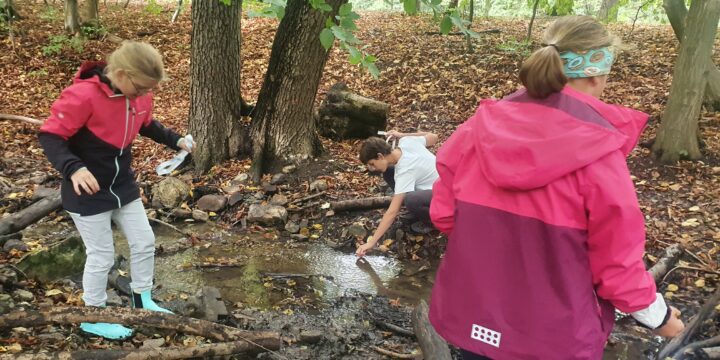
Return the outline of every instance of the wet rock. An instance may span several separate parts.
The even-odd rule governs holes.
[[[14,239],[10,239],[4,244],[3,249],[4,252],[8,253],[13,250],[24,252],[28,251],[28,246],[22,241]]]
[[[187,219],[192,217],[192,211],[188,209],[182,208],[175,208],[168,214],[171,216],[178,219]]]
[[[299,232],[300,230],[300,226],[294,222],[293,221],[289,221],[285,226],[285,230],[291,233],[291,234],[295,234]]]
[[[37,337],[43,342],[49,342],[54,343],[63,341],[67,338],[62,334],[58,332],[54,331],[53,332],[40,334]]]
[[[282,172],[285,174],[289,174],[295,172],[297,168],[295,165],[288,165],[282,168]]]
[[[229,196],[228,203],[229,206],[233,206],[239,202],[243,200],[243,198],[244,194],[240,191],[238,191],[233,193]]]
[[[244,182],[248,180],[249,179],[249,175],[245,173],[241,173],[237,175],[233,180],[234,181],[240,182]]]
[[[309,225],[309,220],[307,219],[302,219],[299,223],[299,225],[301,228],[308,227]]]
[[[270,195],[275,194],[277,191],[277,186],[276,186],[266,182],[262,184],[262,190],[265,194]]]
[[[192,211],[192,218],[198,221],[206,222],[209,221],[209,214],[201,210],[196,209]]]
[[[221,211],[227,204],[227,198],[222,195],[205,195],[198,200],[197,207],[201,210],[206,211],[217,212]]]
[[[143,341],[143,345],[139,348],[144,349],[158,349],[164,346],[165,344],[165,339],[163,338],[159,338],[157,339],[150,339]]]
[[[258,200],[262,200],[265,196],[263,192],[259,191],[253,194],[253,198],[257,199]]]
[[[50,282],[83,272],[86,255],[84,247],[81,237],[73,236],[41,251],[27,255],[16,266],[31,278],[37,279],[41,282]]]
[[[190,190],[190,186],[178,178],[172,177],[168,177],[153,187],[152,193],[153,193],[153,207],[174,208],[178,207],[188,198]]]
[[[297,241],[304,242],[309,240],[309,237],[301,234],[292,234],[291,237],[291,239]]]
[[[123,305],[123,301],[122,299],[114,289],[110,289],[108,290],[107,291],[107,299],[106,304],[109,306],[114,306],[119,307]]]
[[[29,291],[22,289],[17,289],[17,290],[13,292],[13,296],[17,301],[22,302],[30,302],[34,300],[34,294]]]
[[[322,331],[316,330],[310,330],[306,331],[302,331],[299,336],[300,342],[310,344],[318,343],[323,338],[324,334]]]
[[[47,197],[53,194],[58,191],[55,189],[48,188],[41,186],[38,187],[38,188],[34,190],[32,198],[33,202],[34,201]]]
[[[9,294],[0,294],[0,315],[5,314],[10,312],[15,308],[15,304],[12,298]]]
[[[237,185],[229,185],[231,186],[226,186],[222,188],[222,191],[226,194],[231,194],[237,192],[241,190],[241,187]]]
[[[0,265],[0,285],[9,286],[15,285],[18,281],[17,275],[16,271],[9,266],[5,265]]]
[[[365,240],[368,235],[367,236],[367,231],[363,225],[358,223],[353,223],[352,225],[347,228],[348,232],[348,236],[351,236],[358,240]]]
[[[270,204],[279,206],[283,206],[287,205],[289,201],[287,197],[281,194],[274,194],[270,201]]]
[[[273,176],[270,183],[273,185],[277,185],[282,184],[286,181],[287,175],[283,173],[279,173],[274,175]]]
[[[250,223],[259,223],[265,225],[281,225],[286,223],[288,214],[286,209],[282,206],[258,204],[252,204],[249,209],[247,218]]]
[[[310,191],[313,192],[320,192],[328,190],[329,186],[327,181],[323,179],[318,179],[320,180],[313,181],[310,185]]]

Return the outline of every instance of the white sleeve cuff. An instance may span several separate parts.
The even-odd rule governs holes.
[[[648,308],[634,312],[630,314],[637,321],[651,329],[655,329],[662,325],[667,313],[668,308],[661,294],[657,293],[656,295],[656,299]]]

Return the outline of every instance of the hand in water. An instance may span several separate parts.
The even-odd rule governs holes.
[[[358,246],[356,252],[356,256],[361,257],[365,256],[368,250],[372,249],[374,247],[375,243],[372,236],[370,236],[365,244]]]

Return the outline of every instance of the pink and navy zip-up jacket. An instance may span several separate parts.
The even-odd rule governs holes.
[[[149,137],[176,150],[180,136],[152,119],[153,98],[151,93],[132,99],[112,89],[109,81],[103,74],[104,62],[87,62],[82,64],[71,85],[63,91],[51,108],[51,114],[40,129],[39,140],[49,161],[63,176],[61,191],[63,205],[66,210],[85,216],[97,214],[119,208],[139,198],[139,192],[131,166],[131,144],[138,134]],[[96,177],[101,191],[92,195],[84,193],[80,197],[75,193],[70,176],[84,166]]]
[[[448,247],[438,272],[431,299],[430,320],[440,335],[456,346],[498,360],[521,359],[601,359],[604,346],[614,323],[614,308],[633,315],[640,323],[655,329],[668,321],[669,312],[642,260],[645,240],[644,223],[626,161],[648,119],[647,115],[631,109],[606,104],[592,96],[567,88],[542,100],[534,99],[521,90],[500,101],[482,100],[475,114],[450,137],[437,154],[437,166],[440,177],[434,186],[430,213],[435,226],[449,235]]]

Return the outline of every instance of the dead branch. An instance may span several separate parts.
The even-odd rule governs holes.
[[[289,205],[300,203],[325,195],[328,192],[326,191],[322,191],[315,194],[310,195],[299,199],[294,200],[289,203]]]
[[[23,116],[6,114],[0,114],[0,120],[13,120],[26,122],[35,125],[43,125],[43,121],[38,120],[33,118]]]
[[[388,356],[392,358],[405,359],[419,359],[420,357],[416,354],[403,354],[384,349],[376,346],[370,346],[370,348],[379,353]]]
[[[378,327],[392,332],[400,335],[408,337],[415,338],[415,333],[412,332],[412,331],[393,324],[378,320],[374,320],[374,322]]]
[[[683,347],[687,345],[691,337],[699,330],[700,326],[707,317],[712,314],[715,306],[720,300],[720,288],[718,288],[710,299],[707,300],[701,309],[680,334],[672,339],[660,352],[657,359],[665,359],[668,357],[674,357]],[[681,353],[680,356],[684,356]]]
[[[683,251],[683,250],[677,243],[665,249],[665,255],[658,260],[649,270],[653,277],[656,283],[659,283],[663,277],[667,274],[672,267],[678,260]]]
[[[0,235],[3,235],[17,232],[38,221],[46,216],[50,213],[61,208],[62,204],[60,193],[61,192],[57,191],[50,195],[32,204],[26,208],[7,217],[0,219]]]
[[[336,212],[342,211],[363,210],[381,208],[389,206],[392,199],[392,196],[386,196],[382,197],[377,197],[360,199],[331,202],[331,208]]]

